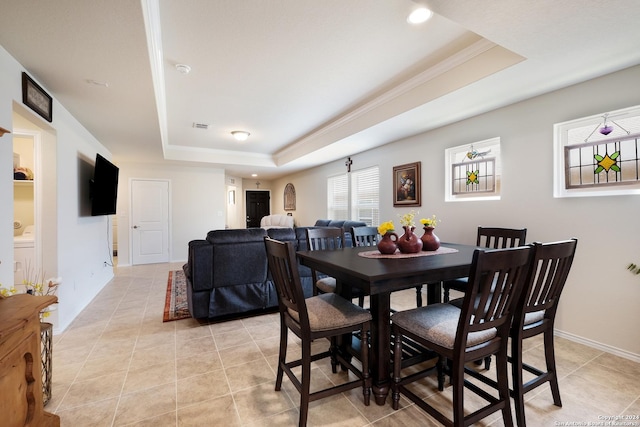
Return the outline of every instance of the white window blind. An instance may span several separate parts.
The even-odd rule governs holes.
[[[351,173],[351,215],[354,220],[366,222],[370,226],[379,225],[379,172],[378,167],[372,167]]]
[[[379,168],[376,166],[346,174],[330,177],[327,181],[328,218],[334,220],[345,220],[349,219],[358,221],[362,221],[370,225],[375,226],[379,225]]]
[[[337,220],[345,220],[349,219],[348,188],[348,183],[347,174],[329,177],[327,183],[327,194],[328,198],[327,202],[328,210],[328,219]]]

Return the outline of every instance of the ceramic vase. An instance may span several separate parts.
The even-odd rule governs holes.
[[[409,254],[414,253],[421,251],[423,246],[422,242],[418,236],[414,233],[415,227],[411,226],[403,226],[404,234],[398,238],[397,242],[398,248],[401,253]]]
[[[440,246],[440,239],[433,232],[435,227],[424,227],[424,233],[421,238],[422,244],[422,250],[427,251],[436,251]]]
[[[380,241],[378,242],[377,247],[381,254],[393,254],[397,251],[397,246],[396,241],[397,243],[398,238],[397,234],[392,232],[387,232],[382,237]]]

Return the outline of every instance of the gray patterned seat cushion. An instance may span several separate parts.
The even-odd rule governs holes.
[[[357,325],[372,320],[370,312],[348,301],[336,294],[332,293],[328,293],[305,299],[311,331],[324,331]],[[299,314],[289,308],[289,313],[295,321],[299,322]]]
[[[337,282],[336,284],[336,279],[332,277],[326,277],[320,279],[316,282],[316,286],[321,292],[326,293],[334,293],[336,292]]]
[[[393,323],[412,332],[422,338],[438,345],[449,349],[453,349],[459,320],[461,314],[461,310],[453,305],[445,303],[443,304],[434,304],[419,308],[395,313],[391,318]],[[485,331],[473,332],[469,334],[467,342],[467,347],[471,347],[490,340],[496,336],[497,332],[495,328],[491,328]]]

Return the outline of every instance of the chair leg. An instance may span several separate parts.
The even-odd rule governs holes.
[[[444,384],[446,377],[445,373],[447,368],[447,365],[451,366],[451,361],[445,357],[440,355],[439,354],[437,364],[437,371],[438,391],[444,391]],[[453,377],[451,374],[450,379],[450,384],[453,384]],[[451,368],[451,373],[453,370]]]
[[[416,306],[418,307],[422,307],[423,303],[422,298],[422,285],[418,285],[420,286],[416,286]]]
[[[526,423],[524,411],[523,374],[522,359],[522,339],[519,337],[512,337],[511,344],[511,364],[512,372],[513,394],[514,404],[516,416],[516,422],[519,427],[526,427]]]
[[[283,375],[283,366],[286,361],[286,355],[288,343],[288,329],[285,324],[283,319],[281,319],[280,338],[280,343],[278,363],[275,391],[279,391],[281,390]]]
[[[367,326],[363,326],[362,330],[361,351],[361,360],[363,380],[363,395],[365,407],[370,405],[370,400],[372,381],[369,370],[369,354],[370,350],[369,343],[369,329]]]
[[[450,300],[450,288],[447,286],[443,286],[443,301],[444,303],[448,303]]]
[[[549,328],[544,333],[544,337],[545,355],[547,370],[551,377],[549,381],[555,406],[562,407],[562,405],[558,383],[555,361],[555,356],[553,332],[553,328]]]
[[[394,337],[394,355],[393,370],[392,393],[392,407],[395,411],[399,408],[399,401],[400,397],[399,388],[399,384],[401,380],[402,349],[402,337],[400,332],[396,327],[393,331]]]
[[[508,374],[507,361],[506,346],[496,354],[496,370],[498,387],[499,399],[504,402],[504,406],[502,409],[503,420],[505,427],[513,427],[513,421],[510,406],[510,396]]]
[[[300,394],[301,394],[300,406],[299,427],[303,427],[307,425],[308,411],[310,396],[310,382],[311,360],[311,341],[303,341],[302,346],[302,377]]]
[[[463,426],[464,424],[464,363],[456,357],[452,362],[452,369],[451,376],[453,397],[452,395],[453,415],[453,426]],[[446,358],[440,356],[440,359],[442,359],[446,362]],[[440,386],[440,378],[438,381]]]
[[[358,304],[360,307],[364,307],[364,296],[362,293],[358,298]]]

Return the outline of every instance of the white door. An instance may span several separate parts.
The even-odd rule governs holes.
[[[131,211],[132,225],[132,265],[169,262],[169,181],[133,179],[131,183],[132,207]]]

